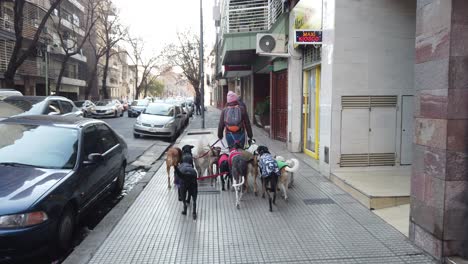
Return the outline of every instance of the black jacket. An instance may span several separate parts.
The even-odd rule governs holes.
[[[183,181],[185,185],[190,186],[198,185],[197,184],[197,173],[193,166],[187,163],[181,163],[179,166],[175,167],[175,171],[178,177]]]

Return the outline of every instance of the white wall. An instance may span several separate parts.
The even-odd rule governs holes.
[[[339,166],[341,139],[341,97],[347,95],[397,95],[400,104],[402,95],[413,95],[415,26],[416,0],[371,0],[367,1],[357,0],[324,0],[324,9],[321,88],[320,101],[320,169],[322,174],[327,175]],[[399,154],[401,114],[398,110],[397,117],[397,152]],[[330,165],[324,163],[324,146],[330,146]]]

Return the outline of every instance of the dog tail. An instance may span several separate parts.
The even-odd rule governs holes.
[[[286,167],[286,171],[290,172],[294,172],[298,171],[298,170],[300,166],[300,164],[298,160],[293,158],[287,161],[288,166]]]

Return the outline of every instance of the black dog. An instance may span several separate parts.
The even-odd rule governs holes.
[[[182,161],[180,165],[175,168],[175,173],[178,179],[180,179],[179,196],[179,200],[183,200],[183,209],[182,214],[185,215],[187,214],[187,207],[190,202],[191,197],[193,200],[193,218],[195,221],[197,217],[196,208],[196,203],[198,191],[197,173],[193,165],[193,158],[191,150],[194,146],[186,145],[182,149]]]
[[[194,163],[193,160],[192,149],[195,147],[191,145],[184,145],[182,148],[182,157],[181,162],[183,163],[187,163],[192,165],[193,167]]]
[[[275,204],[276,200],[276,194],[278,179],[280,175],[280,171],[277,164],[276,160],[272,156],[269,151],[267,147],[263,146],[259,146],[257,150],[259,157],[259,163],[260,171],[262,179],[263,191],[262,197],[265,198],[265,190],[268,196],[269,202],[269,207],[270,213],[272,210],[272,204]],[[273,192],[273,199],[270,195],[270,192]]]

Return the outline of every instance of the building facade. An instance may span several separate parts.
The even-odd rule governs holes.
[[[65,0],[60,5],[53,13],[48,21],[37,45],[36,52],[26,60],[16,73],[15,82],[15,87],[10,87],[18,90],[27,95],[42,95],[51,94],[56,91],[56,81],[60,71],[64,55],[64,50],[58,35],[59,33],[66,38],[67,43],[75,42],[84,36],[83,22],[86,9],[80,0]],[[13,49],[15,39],[14,28],[14,1],[0,1],[0,77],[5,72]],[[60,88],[58,92],[72,99],[77,99],[80,93],[80,89],[86,85],[86,58],[81,50],[77,55],[71,57],[66,65]],[[31,0],[26,3],[24,10],[24,28],[25,46],[32,39],[45,12],[50,6],[49,1],[39,0]]]
[[[409,235],[414,242],[438,259],[455,255],[467,256],[468,231],[465,216],[468,211],[466,180],[465,114],[466,60],[467,22],[468,5],[466,1],[449,0],[445,1],[420,0],[368,1],[346,0],[254,1],[224,0],[214,8],[220,12],[215,17],[218,33],[216,47],[218,56],[214,91],[217,107],[224,107],[226,92],[231,90],[241,94],[254,121],[268,131],[271,138],[282,141],[291,152],[303,152],[309,159],[309,163],[318,171],[346,190],[349,177],[359,178],[363,185],[373,184],[376,180],[402,187],[403,194],[390,194],[384,202],[367,203],[368,209],[411,203]],[[359,190],[350,190],[354,197],[360,199]],[[393,188],[384,185],[386,191]]]

